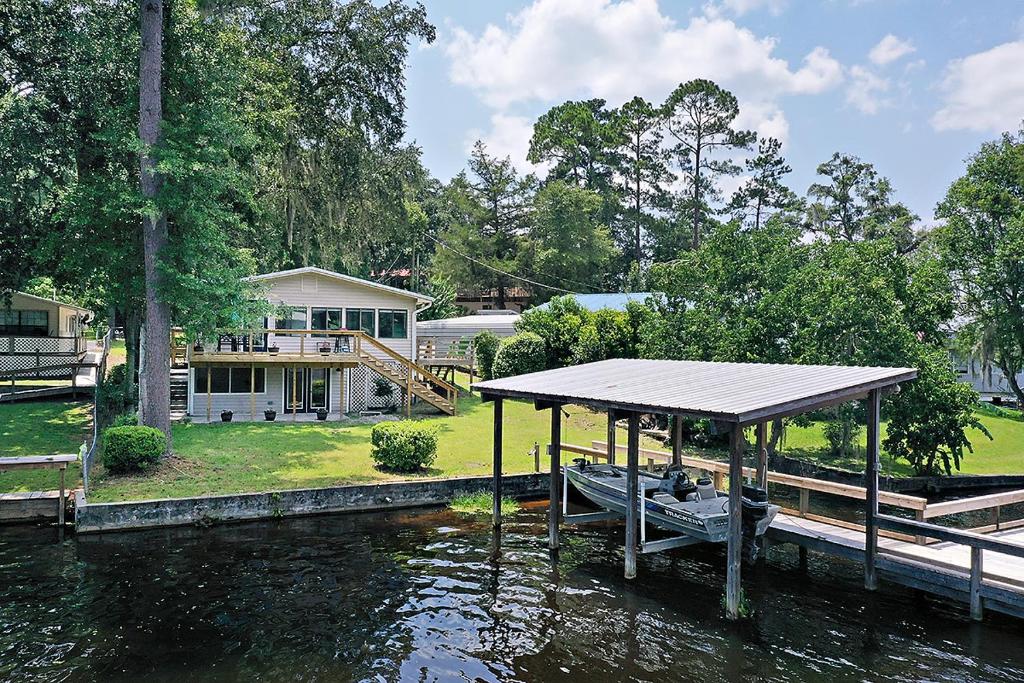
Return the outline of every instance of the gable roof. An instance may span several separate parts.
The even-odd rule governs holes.
[[[255,281],[272,280],[290,276],[306,274],[314,274],[346,283],[359,285],[388,292],[397,295],[413,299],[419,302],[431,303],[435,300],[431,296],[402,289],[312,266],[298,268],[257,275],[245,278],[246,281]]]
[[[72,304],[56,300],[38,296],[24,292],[15,290],[12,293],[26,298],[30,300],[51,304],[73,309],[82,312],[91,314],[94,312],[89,309]]]

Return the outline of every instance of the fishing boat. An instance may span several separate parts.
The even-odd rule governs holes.
[[[702,477],[693,482],[681,467],[672,466],[661,475],[638,471],[638,493],[643,499],[642,518],[657,527],[709,542],[726,542],[729,525],[729,496],[716,490],[709,478]],[[626,487],[626,467],[609,464],[592,464],[582,458],[577,458],[573,465],[564,467],[563,475],[583,495],[597,506],[625,516],[627,502]],[[749,541],[764,534],[780,509],[778,505],[767,503],[767,493],[761,488],[744,485],[742,489],[743,526],[744,540]]]

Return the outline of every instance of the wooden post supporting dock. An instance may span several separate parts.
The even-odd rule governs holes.
[[[756,443],[758,458],[756,483],[758,487],[767,489],[768,456],[767,445],[767,423],[761,422],[755,426]]]
[[[616,439],[617,427],[616,414],[614,410],[609,410],[607,414],[607,458],[609,464],[615,464],[616,450]]]
[[[625,557],[624,575],[626,579],[633,579],[636,575],[638,508],[638,476],[639,454],[639,414],[631,411],[628,416],[627,459],[626,504]]]
[[[503,401],[500,397],[493,400],[493,467],[492,484],[493,502],[492,519],[494,528],[499,529],[501,525],[502,468],[502,453]]]
[[[732,426],[730,437],[730,458],[728,507],[729,511],[729,527],[727,541],[727,563],[726,610],[728,619],[738,619],[740,615],[742,531],[742,488],[744,441],[743,429],[738,423]]]
[[[556,551],[559,547],[559,525],[560,517],[559,494],[560,468],[561,438],[561,404],[556,403],[551,406],[551,436],[549,448],[550,468],[548,526],[549,548]]]
[[[878,533],[876,522],[878,511],[878,489],[880,410],[880,392],[876,389],[870,391],[867,400],[867,459],[865,476],[866,498],[864,569],[865,573],[865,587],[869,590],[876,590],[878,583],[875,562],[877,553]]]

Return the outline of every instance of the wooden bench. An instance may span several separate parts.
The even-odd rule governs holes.
[[[0,472],[4,471],[22,469],[57,469],[60,473],[60,485],[58,501],[58,525],[62,528],[65,522],[65,505],[66,501],[65,482],[65,474],[69,464],[77,461],[79,456],[74,454],[57,454],[51,455],[16,457],[0,457]]]

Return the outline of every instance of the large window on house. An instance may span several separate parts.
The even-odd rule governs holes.
[[[364,309],[350,308],[346,310],[346,323],[345,327],[350,330],[360,330],[371,336],[376,336],[375,315],[374,309]]]
[[[342,309],[338,308],[311,308],[311,329],[318,330],[338,330],[342,328]],[[327,337],[327,335],[319,335]]]
[[[194,394],[207,394],[207,373],[210,372],[210,393],[217,394],[248,394],[251,390],[252,370],[247,367],[224,368],[220,367],[211,368],[197,367],[194,373]],[[265,393],[265,368],[255,368],[255,393]]]
[[[407,338],[408,327],[407,326],[408,312],[405,310],[385,310],[383,309],[379,311],[379,337],[386,339],[403,339]]]
[[[0,309],[0,334],[20,336],[47,336],[49,332],[48,310],[8,310]]]
[[[277,317],[275,326],[277,330],[301,330],[308,329],[307,316],[307,310],[303,307],[293,307],[282,316]]]

